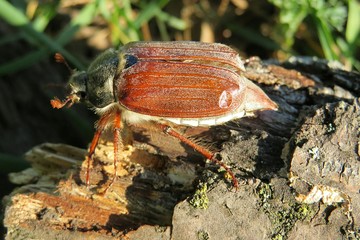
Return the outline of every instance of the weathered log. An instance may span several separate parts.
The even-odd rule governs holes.
[[[282,64],[252,60],[247,65],[246,77],[258,83],[280,107],[278,112],[261,112],[257,118],[246,118],[209,129],[201,128],[183,128],[182,132],[214,150],[219,150],[224,161],[241,181],[239,189],[235,192],[223,171],[210,163],[206,164],[197,153],[165,134],[128,126],[132,130],[124,133],[132,144],[123,149],[117,173],[118,178],[106,193],[102,194],[113,174],[113,153],[111,140],[106,135],[96,150],[89,188],[84,183],[86,168],[85,157],[86,151],[62,144],[43,144],[32,149],[25,155],[33,168],[10,175],[12,182],[22,185],[3,201],[7,204],[4,224],[7,229],[7,239],[25,238],[44,239],[209,239],[265,239],[285,237],[289,239],[359,238],[360,205],[359,192],[360,147],[359,74],[332,67],[326,61],[308,58],[298,58]]]

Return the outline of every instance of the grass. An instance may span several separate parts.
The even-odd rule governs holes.
[[[307,33],[298,36],[308,42],[319,41],[321,50],[318,55],[329,60],[336,60],[343,63],[349,69],[354,68],[360,71],[360,62],[355,58],[357,57],[360,43],[359,39],[360,29],[360,14],[360,3],[355,0],[348,0],[346,5],[346,1],[332,0],[327,1],[323,0],[312,1],[310,0],[292,0],[288,1],[274,0],[269,1],[278,8],[279,14],[277,18],[278,22],[277,27],[279,39],[282,48],[290,52],[296,52],[296,49],[293,48],[295,40],[299,34],[299,28],[303,27],[308,32],[313,31],[317,33],[309,38]],[[314,48],[310,44],[304,47]]]
[[[51,21],[56,17],[56,13],[62,8],[60,4],[35,4],[36,9],[31,11],[36,13],[29,15],[28,9],[35,7],[30,5],[35,1],[29,1],[28,5],[22,6],[23,8],[16,7],[16,4],[12,4],[4,0],[0,0],[0,17],[9,24],[19,29],[21,33],[21,38],[27,41],[35,47],[35,50],[7,63],[0,65],[0,75],[12,73],[28,67],[44,58],[48,55],[59,51],[67,60],[79,69],[85,69],[85,66],[79,61],[69,52],[63,47],[74,39],[75,35],[80,29],[91,25],[96,19],[101,18],[106,21],[106,26],[111,33],[111,41],[113,46],[118,46],[133,41],[141,40],[141,29],[144,24],[154,18],[158,21],[159,29],[166,23],[179,29],[184,28],[185,24],[181,20],[166,13],[160,9],[170,1],[166,0],[156,0],[144,3],[138,5],[140,11],[136,18],[134,16],[134,11],[129,0],[122,1],[122,5],[119,5],[117,1],[102,1],[100,0],[90,1],[78,11],[76,16],[54,37],[49,37],[45,30]],[[5,44],[8,40],[0,38],[0,43]],[[162,31],[164,36],[166,35],[165,31]]]
[[[132,41],[144,40],[172,40],[182,34],[181,39],[190,40],[187,33],[189,29],[201,31],[204,29],[194,29],[195,22],[188,22],[195,17],[201,22],[211,21],[219,22],[227,16],[219,13],[220,5],[223,9],[227,1],[222,1],[219,6],[214,6],[208,1],[202,1],[191,3],[179,3],[179,10],[193,12],[190,17],[172,15],[176,6],[168,0],[135,1],[125,0],[120,2],[113,0],[104,1],[96,0],[86,2],[87,4],[71,6],[62,5],[70,2],[60,1],[41,2],[33,0],[26,2],[0,0],[0,17],[9,24],[19,29],[19,34],[15,36],[5,36],[0,38],[0,47],[12,38],[22,39],[34,46],[34,50],[6,63],[0,64],[0,75],[7,74],[26,68],[55,52],[61,52],[70,63],[80,69],[84,69],[85,65],[64,47],[72,41],[77,33],[83,28],[91,26],[97,21],[104,21],[103,28],[107,29],[111,45],[116,47]],[[264,48],[264,51],[273,52],[273,56],[281,56],[285,59],[291,55],[305,53],[339,61],[349,68],[360,69],[360,64],[357,56],[359,47],[360,17],[360,4],[355,0],[342,1],[336,0],[322,0],[316,1],[304,0],[300,1],[294,0],[286,1],[270,0],[267,6],[270,10],[274,5],[277,10],[275,15],[271,15],[268,11],[262,16],[264,23],[274,29],[273,33],[267,36],[257,29],[253,29],[239,24],[238,19],[219,26],[214,26],[213,33],[216,37],[216,28],[226,28],[245,40]],[[50,23],[55,20],[57,15],[65,10],[70,13],[76,11],[69,22],[53,36],[50,37],[46,30]],[[227,12],[234,12],[238,9],[228,3],[225,7]],[[301,40],[309,45],[299,47],[296,42]],[[243,10],[251,12],[251,5]],[[311,31],[317,33],[312,35]],[[307,51],[302,50],[307,47]]]

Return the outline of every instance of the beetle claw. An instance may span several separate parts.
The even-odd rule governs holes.
[[[231,179],[233,187],[237,190],[239,186],[238,181],[235,176],[235,174],[231,171],[229,167],[228,168],[224,162],[222,162],[222,158],[220,153],[216,152],[216,154],[215,152],[210,160],[221,167],[224,168],[227,173]]]

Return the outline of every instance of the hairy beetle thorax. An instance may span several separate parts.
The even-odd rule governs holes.
[[[86,96],[86,100],[92,105],[97,108],[103,108],[107,106],[116,101],[114,94],[114,79],[116,78],[120,61],[119,52],[113,49],[109,49],[103,53],[96,58],[89,67],[87,73]]]

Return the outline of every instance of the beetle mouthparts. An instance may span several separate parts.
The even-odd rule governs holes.
[[[68,108],[72,106],[75,103],[79,101],[79,97],[75,94],[70,94],[72,95],[67,96],[65,100],[62,101],[56,97],[50,101],[51,106],[54,108],[58,109],[62,108],[67,104],[68,104],[67,106]]]

